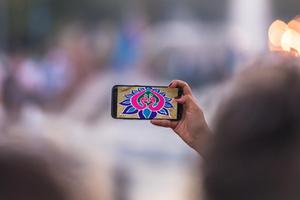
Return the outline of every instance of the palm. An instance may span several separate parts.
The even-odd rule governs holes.
[[[171,82],[170,87],[173,88],[183,88],[183,95],[180,99],[176,99],[177,103],[182,104],[184,107],[181,121],[176,122],[167,120],[153,120],[151,121],[154,125],[171,128],[190,146],[200,153],[203,153],[206,145],[210,139],[210,132],[208,127],[203,113],[200,106],[197,104],[197,100],[192,94],[191,88],[185,82],[178,80]]]
[[[186,143],[192,147],[194,146],[194,142],[201,132],[201,124],[203,123],[199,123],[199,119],[201,122],[203,118],[202,111],[197,109],[197,112],[185,109],[185,111],[182,116],[182,118],[176,125],[173,129]]]

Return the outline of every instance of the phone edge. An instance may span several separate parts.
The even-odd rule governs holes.
[[[111,115],[113,119],[124,120],[141,120],[141,119],[133,118],[118,118],[117,115],[117,98],[118,93],[117,88],[120,87],[146,87],[149,85],[115,85],[112,87],[111,104]],[[183,106],[182,104],[178,104],[177,114],[177,118],[175,119],[169,119],[167,120],[174,121],[178,121],[181,119],[183,110]],[[183,95],[183,91],[181,88],[177,88],[179,89],[178,95],[179,97]],[[152,85],[148,87],[168,88],[170,88],[167,86],[152,86]],[[152,119],[142,119],[142,120],[146,120],[150,121]],[[158,120],[166,120],[164,119],[155,119]]]
[[[183,105],[178,103],[177,102],[178,107],[177,112],[177,117],[176,121],[180,121],[182,117],[183,109]],[[183,93],[183,91],[180,87],[178,93],[178,97],[182,97]]]
[[[111,97],[111,117],[114,119],[118,119],[117,116],[117,102],[116,102],[118,97],[116,96],[118,95],[117,90],[118,85],[114,85],[112,88]]]

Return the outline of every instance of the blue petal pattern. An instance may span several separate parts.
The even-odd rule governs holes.
[[[168,103],[169,102],[173,99],[166,97],[165,97],[165,99]]]
[[[158,112],[159,114],[164,115],[169,115],[169,111],[166,109],[164,108],[159,111]]]
[[[130,106],[126,107],[126,108],[123,112],[123,114],[135,114],[139,111],[132,106]]]
[[[167,102],[165,104],[165,108],[173,108],[173,105],[171,103]]]
[[[122,102],[120,104],[124,106],[130,106],[131,104],[130,99],[127,99]]]
[[[134,95],[132,94],[129,94],[125,95],[125,98],[129,99]]]
[[[156,112],[152,112],[149,118],[150,119],[154,119],[157,115],[157,113]]]
[[[142,110],[138,112],[139,118],[141,119],[145,119],[145,117]]]
[[[137,90],[132,90],[132,93],[133,95],[137,93],[139,91]]]
[[[148,109],[144,109],[143,112],[143,113],[146,119],[147,117],[147,120],[150,116],[152,112],[147,108]]]

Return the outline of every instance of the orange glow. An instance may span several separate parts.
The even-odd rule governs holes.
[[[282,37],[288,28],[286,23],[280,20],[275,20],[277,21],[273,22],[269,29],[269,39],[271,44],[275,47],[281,47],[281,41]]]
[[[283,51],[281,47],[280,45],[280,47],[276,46],[274,46],[270,41],[269,44],[269,49],[274,52],[278,52]]]
[[[269,46],[271,51],[288,52],[292,54],[292,55],[299,56],[300,54],[300,15],[292,20],[287,24],[281,20],[277,20],[273,22],[269,29]]]
[[[283,34],[281,42],[281,46],[284,51],[295,52],[295,51],[299,53],[300,51],[300,34],[293,30],[293,29],[289,29]]]
[[[289,22],[288,27],[288,28],[293,30],[299,33],[300,35],[300,18],[296,19],[298,18],[293,19],[293,20]]]

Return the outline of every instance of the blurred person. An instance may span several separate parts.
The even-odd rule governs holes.
[[[1,52],[0,55],[0,90],[2,93],[3,87],[3,83],[7,75],[7,71],[5,65],[6,61],[6,57],[5,55],[1,55]]]
[[[58,46],[65,54],[67,56],[71,66],[70,71],[71,69],[75,80],[73,81],[75,85],[80,82],[86,80],[89,76],[89,75],[93,74],[94,70],[97,69],[97,56],[94,50],[96,48],[93,40],[91,31],[87,29],[87,28],[77,24],[73,24],[66,27],[58,36]]]
[[[217,117],[214,135],[210,131],[206,122],[201,108],[193,95],[189,86],[184,81],[173,81],[169,87],[182,87],[185,95],[176,101],[184,105],[184,111],[182,119],[178,122],[152,120],[154,125],[172,128],[184,141],[198,152],[205,158],[204,167],[204,179],[205,197],[209,200],[229,199],[258,200],[292,200],[300,198],[299,186],[300,182],[299,157],[299,128],[300,114],[299,110],[300,86],[300,63],[298,59],[284,58],[275,62],[263,60],[257,63],[234,79],[234,87],[231,93],[220,107]]]
[[[8,55],[6,66],[6,75],[3,84],[2,96],[3,104],[4,109],[6,118],[7,118],[6,123],[10,123],[17,120],[21,109],[23,105],[25,95],[20,82],[19,82],[17,73],[18,74],[19,74],[20,68],[24,62],[26,58],[25,57],[22,53],[17,53],[15,52]]]
[[[64,101],[64,96],[66,92],[67,94],[68,89],[72,87],[72,82],[74,78],[74,71],[66,52],[62,49],[57,47],[55,48],[50,48],[40,63],[40,69],[42,77],[42,81],[39,88],[37,92],[39,96],[43,99],[47,107],[56,108],[60,108]]]
[[[10,125],[10,124],[18,121],[23,108],[29,103],[34,103],[41,106],[42,100],[41,96],[38,92],[43,88],[43,84],[45,77],[41,70],[39,59],[36,57],[27,55],[27,53],[21,52],[17,52],[13,52],[8,55],[8,60],[5,64],[6,75],[5,75],[3,83],[3,88],[1,91],[5,113],[7,119],[5,125]]]
[[[1,175],[0,184],[0,198],[8,200],[16,200],[20,199],[25,200],[41,200],[39,199],[48,200],[66,200],[71,198],[58,178],[56,172],[54,174],[54,168],[52,169],[45,163],[44,158],[41,158],[29,151],[25,150],[21,147],[12,147],[8,145],[3,145],[3,143],[0,147],[0,177]],[[60,162],[59,159],[55,161]]]
[[[24,103],[27,102],[32,101],[30,102],[40,103],[40,99],[38,95],[38,92],[42,86],[43,80],[44,79],[40,66],[39,59],[33,57],[27,56],[26,56],[19,65],[15,66],[16,70],[13,75],[15,78],[16,83],[20,88],[22,90],[23,94]]]
[[[98,59],[104,55],[98,55],[99,51],[99,44],[95,37],[94,32],[79,24],[74,23],[66,26],[57,36],[55,47],[50,50],[44,60],[45,69],[47,69],[47,85],[50,89],[54,89],[54,92],[60,94],[54,98],[56,107],[63,111],[65,107],[69,107],[69,104],[72,104],[73,100],[77,98],[77,93],[81,93],[81,88],[94,77],[95,73],[97,75],[105,63],[101,63],[101,59]]]
[[[6,57],[6,56],[0,54],[0,130],[3,127],[4,123],[5,116],[4,114],[3,99],[3,95],[4,81],[6,80],[7,76],[7,71],[5,67]]]
[[[252,199],[277,200],[286,199],[291,200],[300,198],[299,183],[300,185],[299,155],[299,133],[300,109],[299,105],[300,89],[300,64],[298,59],[284,59],[283,61],[271,64],[265,61],[256,63],[257,67],[247,70],[235,80],[235,87],[233,95],[226,100],[222,106],[218,115],[215,129],[216,137],[207,157],[207,161],[205,164],[205,185],[208,199],[241,199],[248,200]]]
[[[0,142],[0,199],[9,200],[70,200],[83,199],[92,200],[111,199],[108,191],[105,185],[106,181],[104,177],[98,183],[95,179],[99,178],[99,174],[104,174],[98,165],[98,170],[96,175],[92,167],[86,167],[84,161],[78,156],[75,157],[71,152],[64,151],[61,146],[53,143],[48,139],[37,137],[32,137],[16,135],[4,136],[0,135]],[[94,175],[91,175],[90,169]],[[96,192],[91,190],[95,190],[97,188]]]
[[[128,71],[132,71],[132,68],[136,68],[139,62],[142,57],[143,49],[141,48],[142,42],[143,31],[145,24],[141,16],[136,16],[129,19],[124,22],[118,32],[115,43],[116,43],[113,52],[111,64],[114,70],[121,72]]]

